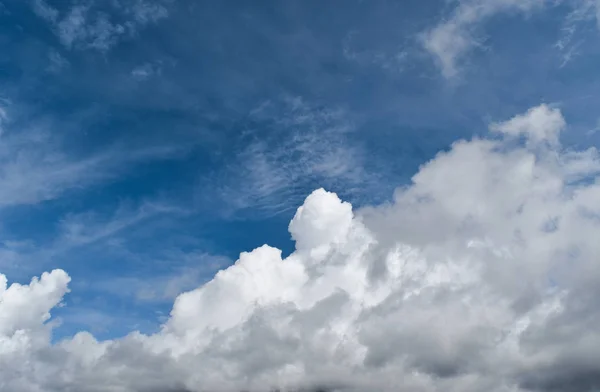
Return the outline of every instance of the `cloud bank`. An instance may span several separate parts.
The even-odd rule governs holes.
[[[283,260],[281,251],[266,245],[241,255],[238,261],[203,286],[176,297],[170,317],[156,335],[134,333],[121,339],[99,342],[86,331],[52,344],[50,313],[68,292],[69,277],[62,269],[46,273],[28,285],[8,284],[0,274],[0,391],[87,392],[330,390],[349,391],[512,391],[589,391],[600,386],[600,335],[598,331],[600,283],[597,234],[600,228],[600,162],[596,148],[580,151],[563,149],[557,139],[567,125],[559,110],[542,105],[505,122],[493,124],[490,138],[456,142],[453,147],[422,166],[410,185],[398,189],[391,203],[355,211],[334,194],[320,189],[308,196],[288,227],[297,249]]]

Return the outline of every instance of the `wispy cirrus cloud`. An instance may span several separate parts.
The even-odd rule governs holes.
[[[528,13],[541,8],[549,2],[544,0],[463,0],[458,2],[449,17],[444,19],[434,27],[422,33],[420,38],[424,47],[434,58],[442,73],[445,78],[452,78],[458,75],[461,62],[466,54],[474,48],[483,44],[477,37],[476,32],[480,24],[494,15],[500,13],[513,12]]]
[[[146,201],[134,209],[125,204],[120,204],[116,210],[108,216],[102,215],[93,211],[75,214],[68,214],[61,219],[59,223],[59,231],[58,244],[57,248],[69,248],[89,245],[116,235],[123,231],[154,217],[162,215],[176,215],[183,216],[189,214],[190,211],[172,204],[156,201]]]
[[[379,50],[371,48],[359,48],[355,47],[354,38],[357,33],[349,33],[343,41],[342,48],[344,58],[361,66],[371,66],[376,67],[391,75],[396,75],[403,72],[406,68],[412,65],[409,59],[409,50],[398,47],[392,52],[384,50]]]
[[[517,13],[526,15],[552,6],[561,6],[569,10],[566,14],[559,33],[559,37],[554,46],[559,51],[561,68],[568,64],[572,59],[581,54],[580,50],[591,28],[595,29],[600,26],[600,4],[595,0],[525,0],[521,1],[509,0],[488,0],[482,1],[460,0],[449,16],[434,27],[421,34],[421,41],[424,47],[434,58],[441,71],[443,76],[450,79],[458,75],[463,61],[467,54],[473,49],[484,44],[477,34],[481,24],[496,14]]]
[[[65,10],[60,10],[51,6],[44,0],[33,0],[32,6],[35,13],[50,24],[63,45],[68,48],[84,49],[89,48],[106,52],[120,40],[127,37],[135,36],[145,26],[168,16],[168,11],[166,7],[167,1],[158,0],[154,1],[146,0],[102,2],[86,1],[77,2]],[[111,13],[104,10],[108,4]],[[97,8],[99,2],[105,8]]]
[[[575,58],[581,54],[581,48],[584,43],[591,32],[595,35],[600,26],[600,3],[595,0],[575,0],[569,3],[572,9],[564,19],[559,39],[556,41],[555,46],[559,53],[561,58],[560,68],[565,66]]]
[[[138,270],[134,275],[114,277],[90,282],[86,289],[115,296],[119,298],[138,303],[168,304],[174,300],[179,294],[197,287],[209,281],[214,274],[232,264],[232,260],[226,257],[213,255],[199,251],[184,252],[172,250],[166,252],[161,258],[147,262],[155,267],[150,271]]]
[[[216,256],[203,251],[197,240],[185,239],[186,251],[182,250],[164,237],[173,230],[173,222],[189,216],[192,212],[167,201],[155,199],[136,204],[132,202],[120,202],[114,209],[88,210],[78,213],[67,213],[55,222],[54,237],[43,242],[28,239],[4,241],[0,243],[0,266],[4,272],[17,277],[25,275],[58,262],[72,270],[81,278],[75,285],[79,292],[68,304],[68,312],[61,313],[59,319],[61,333],[84,328],[99,334],[117,331],[124,334],[138,328],[154,330],[162,320],[161,312],[176,296],[205,282],[219,270],[231,264],[227,257]],[[113,268],[119,269],[119,274],[114,274]]]
[[[69,212],[56,218],[50,222],[54,229],[48,237],[40,240],[24,235],[14,238],[12,236],[0,242],[0,265],[4,271],[19,275],[38,269],[43,266],[55,264],[59,259],[62,265],[71,265],[75,264],[84,266],[93,260],[103,260],[109,264],[115,260],[130,265],[160,267],[154,263],[159,263],[155,256],[150,257],[145,251],[130,249],[131,245],[155,240],[171,230],[168,222],[185,217],[189,216],[192,212],[167,201],[155,199],[137,203],[122,201],[113,209],[91,210],[75,213]],[[187,259],[187,253],[179,253],[169,259]],[[136,234],[144,228],[149,232],[140,239],[136,239]],[[164,226],[158,224],[162,218],[168,223]],[[168,251],[168,246],[165,242],[162,252]],[[84,255],[85,260],[79,260]],[[9,211],[11,207],[4,207]]]
[[[115,178],[137,164],[158,159],[179,159],[189,151],[190,145],[172,145],[144,146],[134,149],[122,147],[117,143],[101,151],[83,155],[68,153],[63,146],[63,140],[52,132],[52,124],[43,120],[38,121],[20,118],[12,119],[9,103],[0,108],[0,185],[0,208],[18,205],[29,205],[57,198],[69,191],[80,190]]]
[[[160,76],[163,70],[163,62],[159,61],[154,62],[146,62],[132,69],[131,76],[137,81],[145,81],[153,77]]]
[[[67,192],[86,188],[92,185],[114,179],[118,174],[122,174],[126,167],[145,161],[173,157],[182,152],[180,148],[151,148],[138,150],[130,154],[126,151],[118,148],[85,158],[79,159],[74,159],[56,150],[48,149],[47,145],[40,146],[38,141],[25,141],[25,145],[20,145],[23,140],[17,141],[4,138],[5,144],[0,150],[0,160],[2,164],[0,171],[0,208],[10,206],[36,203],[57,198]]]
[[[274,215],[293,209],[308,187],[315,183],[326,184],[332,187],[343,184],[348,192],[358,186],[365,187],[368,177],[363,166],[364,157],[359,145],[349,141],[356,127],[345,110],[314,106],[299,97],[289,97],[280,102],[265,102],[250,113],[246,133],[242,141],[236,148],[236,157],[234,162],[227,165],[223,171],[204,180],[214,181],[218,199],[225,201],[227,214],[243,214],[249,211],[263,215]],[[264,138],[264,130],[273,130],[269,137]]]

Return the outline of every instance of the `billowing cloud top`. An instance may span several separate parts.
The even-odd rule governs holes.
[[[501,137],[458,142],[421,168],[409,186],[398,189],[392,203],[353,212],[351,205],[321,189],[311,193],[288,227],[296,243],[296,251],[282,261],[281,251],[266,245],[240,256],[236,264],[218,273],[211,282],[177,297],[169,319],[154,336],[135,333],[122,339],[100,342],[86,331],[58,343],[51,343],[50,312],[68,291],[69,275],[58,269],[26,285],[8,285],[0,274],[0,391],[104,391],[109,392],[282,390],[315,389],[350,391],[589,391],[600,385],[599,276],[600,186],[597,182],[600,165],[596,148],[583,151],[564,150],[557,141],[566,124],[559,110],[541,106],[492,127]],[[515,142],[514,136],[525,137],[526,143]]]

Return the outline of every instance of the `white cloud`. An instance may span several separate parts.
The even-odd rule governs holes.
[[[323,108],[309,103],[299,97],[287,97],[280,102],[266,102],[250,113],[250,124],[260,124],[247,131],[234,163],[228,163],[224,173],[218,173],[218,179],[211,178],[206,181],[212,186],[216,183],[216,198],[228,208],[227,214],[242,214],[247,211],[268,215],[273,215],[296,208],[304,196],[305,189],[312,186],[315,181],[332,187],[345,186],[347,191],[351,191],[351,187],[366,188],[371,179],[364,169],[363,161],[364,155],[360,148],[348,141],[355,128],[347,112],[341,109]],[[263,129],[270,129],[274,131],[271,137],[262,137]]]
[[[152,271],[136,271],[135,275],[114,277],[104,280],[94,280],[86,284],[87,288],[104,295],[108,294],[124,298],[133,299],[137,302],[160,303],[172,302],[179,294],[193,289],[208,281],[219,270],[231,264],[231,260],[225,257],[215,256],[201,252],[191,252],[186,253],[176,252],[167,256],[153,259],[150,264],[145,257],[144,262],[153,266]]]
[[[49,21],[55,22],[58,17],[58,11],[52,7],[43,0],[33,0],[33,9],[36,14],[40,17]]]
[[[58,51],[50,50],[48,57],[49,63],[47,69],[50,72],[59,72],[64,69],[69,67],[70,65],[69,61],[62,56]]]
[[[33,11],[41,18],[49,22],[63,45],[69,49],[74,48],[86,49],[91,48],[106,52],[120,40],[124,37],[137,35],[140,29],[151,23],[155,22],[168,16],[168,12],[162,0],[151,1],[141,0],[123,2],[115,1],[107,3],[113,6],[112,13],[110,14],[95,8],[95,2],[85,1],[77,2],[63,15],[56,9],[52,7],[43,0],[33,0]],[[116,19],[126,19],[120,23],[115,22]]]
[[[111,212],[91,210],[80,213],[70,213],[63,216],[57,223],[57,233],[51,241],[40,244],[32,240],[16,241],[0,241],[0,271],[15,272],[22,276],[30,273],[51,260],[60,260],[64,263],[73,260],[73,254],[85,254],[87,258],[98,254],[101,258],[112,257],[126,258],[130,262],[146,265],[151,262],[156,269],[156,263],[169,265],[171,268],[160,272],[146,273],[145,277],[120,278],[109,282],[104,282],[97,279],[90,283],[77,280],[78,284],[99,291],[105,290],[113,294],[118,294],[120,279],[130,284],[129,290],[121,290],[120,296],[131,296],[144,297],[148,300],[155,299],[172,299],[173,295],[195,287],[192,283],[202,281],[199,276],[202,272],[204,276],[216,268],[212,262],[210,269],[195,268],[200,257],[194,253],[183,253],[164,250],[168,255],[147,260],[147,254],[131,251],[128,241],[133,240],[140,231],[147,230],[158,221],[176,220],[188,215],[191,211],[180,207],[174,203],[158,199],[148,200],[136,206],[123,201]],[[42,200],[15,200],[12,204],[0,205],[0,210],[9,209],[16,204],[34,204]],[[57,190],[53,197],[57,198],[70,189]],[[220,259],[215,258],[209,260],[215,262]],[[78,255],[75,262],[79,261]]]
[[[420,36],[426,50],[433,55],[444,77],[451,78],[458,74],[461,60],[472,48],[480,45],[474,33],[480,23],[498,13],[516,11],[525,13],[544,5],[547,0],[460,0],[450,16]]]
[[[354,42],[357,34],[353,32],[348,34],[343,41],[342,48],[344,58],[351,62],[354,62],[362,66],[373,66],[381,69],[391,75],[402,73],[407,66],[409,54],[409,52],[401,49],[392,54],[388,53],[384,50],[370,49],[362,49],[355,48],[356,44]]]
[[[289,225],[297,250],[282,261],[281,251],[266,245],[241,255],[236,264],[220,272],[206,285],[177,296],[170,317],[159,333],[149,336],[136,333],[122,339],[98,342],[87,332],[53,345],[48,338],[47,313],[67,291],[68,276],[57,270],[28,286],[10,286],[0,301],[0,389],[4,391],[206,391],[268,390],[272,387],[359,391],[449,391],[462,392],[589,391],[600,386],[600,334],[597,327],[600,311],[597,302],[600,284],[597,234],[600,230],[600,161],[595,147],[585,151],[564,150],[558,142],[539,148],[540,139],[554,140],[565,126],[561,113],[542,105],[493,128],[501,132],[499,138],[461,141],[420,168],[410,185],[397,190],[393,203],[355,211],[335,195],[319,189],[309,196]],[[530,143],[513,143],[515,133],[529,139]]]
[[[67,16],[58,23],[57,27],[58,31],[58,35],[61,41],[66,47],[71,48],[74,43],[85,40],[87,36],[86,25],[86,15],[89,8],[82,6],[77,6],[72,8]]]
[[[4,125],[8,120],[8,116],[6,108],[5,109],[4,105],[0,105],[0,134],[1,136],[4,131]]]
[[[36,118],[29,118],[23,121],[24,114],[17,115],[15,121],[9,116],[10,108],[0,108],[0,192],[0,209],[10,206],[33,204],[43,201],[58,198],[66,192],[87,187],[113,178],[127,168],[137,163],[155,159],[167,159],[184,155],[190,146],[152,146],[135,150],[127,149],[117,146],[106,148],[103,152],[75,158],[63,150],[60,140],[52,132],[53,124]]]
[[[490,129],[495,132],[499,132],[512,137],[525,136],[527,140],[536,143],[546,142],[555,145],[559,142],[559,134],[566,127],[566,123],[559,109],[555,108],[553,109],[543,103],[542,105],[531,109],[523,115],[518,115],[508,121],[503,122],[491,125]]]
[[[145,0],[137,0],[135,1],[127,1],[123,2],[122,6],[128,14],[132,15],[137,23],[144,25],[153,22],[155,22],[168,16],[168,11],[162,3],[164,3],[164,1],[153,2]]]
[[[160,75],[162,71],[162,66],[160,62],[155,63],[145,63],[141,65],[136,67],[132,70],[131,74],[134,79],[138,81],[143,81],[155,75]]]
[[[154,202],[148,201],[143,203],[138,207],[134,209],[124,203],[122,203],[114,213],[109,217],[102,217],[98,214],[92,211],[78,214],[70,214],[64,217],[60,223],[61,234],[60,241],[62,247],[66,246],[71,247],[75,246],[88,245],[101,240],[112,236],[115,234],[147,220],[158,215],[167,214],[171,214],[184,215],[189,212],[182,208],[157,201]]]
[[[580,54],[580,48],[586,40],[586,36],[589,32],[591,24],[595,25],[594,31],[600,27],[600,1],[596,0],[574,0],[568,3],[572,8],[565,18],[561,31],[560,37],[555,44],[556,47],[561,57],[561,68],[567,65],[574,58]]]

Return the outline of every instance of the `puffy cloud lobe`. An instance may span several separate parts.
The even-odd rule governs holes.
[[[600,228],[600,186],[597,181],[600,165],[597,150],[564,151],[558,143],[558,134],[566,125],[559,110],[541,106],[491,128],[504,136],[498,139],[461,141],[423,166],[408,186],[398,189],[391,203],[352,212],[351,206],[325,190],[315,190],[298,210],[289,227],[297,250],[283,260],[280,250],[265,245],[242,255],[234,265],[218,273],[211,282],[179,296],[162,331],[150,336],[134,333],[122,339],[99,342],[86,331],[52,346],[49,341],[48,312],[67,291],[68,276],[57,270],[26,286],[13,285],[3,290],[0,314],[0,391],[210,391],[327,389],[350,391],[589,391],[600,386],[600,309],[597,305],[600,284],[597,234]],[[529,142],[515,145],[513,136],[524,136]]]
[[[49,273],[43,273],[40,279],[34,278],[29,285],[12,284],[8,288],[6,277],[0,274],[0,390],[6,391],[29,390],[33,391],[42,390],[46,369],[37,367],[43,364],[38,355],[48,350],[48,343],[50,335],[50,325],[43,324],[50,318],[50,310],[59,304],[64,294],[68,292],[67,284],[70,280],[69,276],[62,270],[56,270]]]
[[[565,128],[566,123],[560,112],[557,108],[553,109],[544,104],[531,109],[525,114],[516,116],[510,120],[502,123],[494,124],[490,127],[492,131],[503,133],[512,137],[516,137],[525,135],[530,142],[547,142],[553,144],[557,144],[559,140],[559,133]]]
[[[312,193],[306,200],[305,204],[298,208],[297,212],[289,226],[289,230],[296,243],[296,249],[300,251],[307,250],[317,253],[326,253],[331,244],[344,240],[351,226],[353,217],[352,210],[352,206],[348,203],[341,203],[337,196],[322,189],[319,189]]]
[[[46,321],[50,318],[50,310],[58,304],[67,291],[67,285],[70,279],[64,271],[56,270],[49,273],[44,273],[40,279],[34,278],[30,284],[26,286],[14,284],[7,288],[7,281],[5,275],[0,275],[0,337],[13,336],[21,331],[36,330]]]

